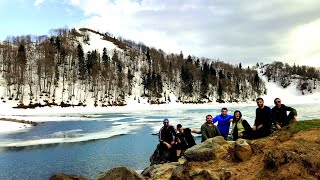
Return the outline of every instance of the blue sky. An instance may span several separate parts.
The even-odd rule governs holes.
[[[1,30],[0,39],[4,40],[8,36],[14,36],[31,34],[34,35],[41,35],[48,34],[50,29],[68,26],[68,27],[81,20],[83,12],[77,8],[66,3],[61,2],[57,1],[46,1],[36,6],[36,1],[26,0],[1,0],[0,4],[0,8]]]
[[[168,53],[178,53],[183,52],[186,56],[190,54],[199,57],[205,57],[213,59],[219,59],[234,64],[254,64],[258,62],[267,63],[276,60],[285,62],[316,66],[320,66],[320,0],[301,1],[291,0],[271,0],[267,1],[235,0],[169,0],[65,0],[0,0],[0,15],[1,21],[0,40],[4,40],[9,35],[40,35],[49,34],[49,30],[63,27],[74,28],[85,27],[104,32],[109,32],[116,36],[121,36],[128,39],[161,49]]]

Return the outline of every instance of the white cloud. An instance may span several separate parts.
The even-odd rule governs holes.
[[[45,1],[43,0],[35,0],[34,5],[34,6],[38,7]]]
[[[297,28],[293,29],[289,36],[289,43],[291,48],[289,53],[288,56],[293,58],[290,59],[297,59],[297,63],[307,65],[319,66],[320,68],[320,33],[319,35],[320,29],[320,18],[317,19],[317,20],[307,23],[297,27]]]
[[[293,58],[298,62],[303,61],[308,58],[317,58],[317,51],[313,51],[317,44],[310,34],[314,34],[319,29],[313,30],[319,26],[308,26],[308,22],[313,22],[318,18],[320,1],[312,0],[306,2],[296,1],[281,1],[271,0],[266,3],[262,2],[252,3],[252,1],[219,1],[203,0],[199,1],[187,0],[183,1],[143,0],[97,0],[93,2],[90,0],[69,0],[68,3],[81,9],[85,15],[85,19],[78,23],[78,26],[83,26],[99,30],[102,32],[107,31],[117,36],[120,35],[125,38],[137,41],[142,41],[147,45],[162,49],[168,52],[173,52],[178,53],[182,50],[186,56],[189,54],[199,56],[204,56],[210,58],[218,58],[233,63],[254,64],[261,61],[271,61],[275,58],[281,58],[288,57]],[[291,56],[294,49],[299,48],[300,43],[307,44],[308,50],[301,51],[297,56]],[[305,33],[299,31],[307,31],[310,37],[306,40],[292,39],[292,37],[304,37]],[[305,27],[309,30],[297,30]]]

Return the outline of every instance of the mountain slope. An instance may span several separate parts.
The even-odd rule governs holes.
[[[21,108],[59,105],[64,107],[73,106],[103,106],[125,105],[129,103],[147,103],[154,104],[178,102],[185,103],[230,102],[251,102],[263,94],[272,95],[271,99],[278,97],[279,93],[285,95],[285,91],[279,90],[276,95],[274,90],[266,89],[263,73],[269,78],[278,79],[270,73],[274,66],[270,65],[262,67],[259,74],[255,68],[243,68],[240,63],[236,65],[227,64],[221,61],[190,56],[184,56],[182,52],[178,54],[167,54],[160,49],[149,47],[141,43],[138,44],[120,37],[116,38],[109,33],[102,33],[86,28],[78,29],[55,29],[55,34],[50,37],[43,36],[35,37],[26,36],[14,37],[0,44],[0,63],[1,67],[0,92],[2,103],[7,103]],[[303,90],[306,96],[310,90],[309,84],[304,82],[299,85]],[[300,74],[304,68],[298,69]],[[279,79],[283,82],[283,78],[279,75]],[[319,91],[315,85],[315,92]],[[294,90],[289,85],[288,89]],[[314,71],[311,76],[318,71]],[[314,80],[315,84],[319,81]]]
[[[315,103],[319,102],[320,98],[320,86],[319,88],[320,83],[319,78],[315,78],[309,79],[303,76],[299,76],[292,74],[286,74],[287,78],[286,79],[287,82],[285,88],[281,82],[281,78],[280,74],[274,81],[274,78],[269,78],[266,74],[267,70],[270,69],[274,70],[273,64],[277,63],[276,61],[272,64],[265,65],[257,69],[260,77],[265,83],[267,91],[266,95],[262,96],[267,104],[273,104],[273,100],[276,98],[280,98],[284,104],[294,104],[311,103]],[[306,83],[309,88],[301,90],[301,82]],[[312,91],[308,91],[307,89],[312,89]],[[273,73],[274,77],[276,73]],[[284,71],[282,69],[282,74]]]
[[[265,91],[263,82],[259,78],[255,70],[249,68],[243,69],[239,66],[231,65],[218,61],[188,56],[184,56],[182,52],[178,54],[167,54],[161,50],[148,47],[141,43],[137,44],[129,40],[112,37],[110,33],[102,33],[85,28],[79,30],[57,29],[52,37],[43,36],[37,37],[24,36],[12,38],[1,44],[0,59],[2,79],[0,95],[3,102],[12,101],[21,108],[48,105],[59,105],[63,106],[80,105],[108,106],[113,105],[125,105],[127,100],[134,100],[138,102],[159,103],[166,103],[177,101],[186,103],[221,102],[241,102],[256,98]]]

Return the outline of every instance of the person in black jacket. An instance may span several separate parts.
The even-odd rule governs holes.
[[[169,125],[169,121],[166,117],[163,121],[164,126],[160,129],[159,134],[159,140],[160,144],[159,151],[160,160],[159,158],[160,163],[162,163],[165,161],[172,161],[173,157],[173,145],[175,144],[174,140],[174,136],[176,136],[176,132],[175,128],[171,125]],[[164,150],[165,152],[166,150],[169,154],[169,156],[167,157],[163,157]]]
[[[259,138],[267,136],[271,134],[272,133],[271,129],[272,127],[272,123],[276,124],[272,121],[272,112],[270,107],[264,105],[264,100],[261,98],[257,98],[256,101],[258,107],[256,110],[256,117],[254,122],[253,131],[254,138]]]
[[[198,130],[187,128],[183,128],[181,124],[178,124],[177,127],[178,132],[176,136],[176,154],[179,159],[180,156],[182,151],[184,151],[188,148],[192,147],[192,146],[196,145],[196,143],[192,134],[190,133],[201,133],[197,131]]]
[[[246,120],[242,119],[242,113],[238,110],[237,109],[234,113],[232,124],[232,129],[231,134],[233,138],[233,141],[236,141],[238,138],[249,139],[251,138],[252,130],[251,126],[249,124]]]
[[[272,109],[272,117],[274,122],[275,120],[276,124],[276,128],[279,129],[287,125],[291,122],[294,122],[294,124],[297,120],[297,113],[296,109],[292,108],[293,107],[286,106],[283,104],[281,104],[281,102],[280,98],[275,98],[274,101],[275,106]],[[287,111],[289,111],[289,113],[287,116]]]

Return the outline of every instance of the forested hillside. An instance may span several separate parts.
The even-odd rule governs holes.
[[[51,30],[51,36],[27,36],[9,37],[0,44],[0,67],[1,71],[0,88],[0,94],[2,102],[17,101],[21,106],[30,104],[47,105],[93,105],[97,106],[120,105],[125,105],[128,98],[139,102],[146,99],[150,103],[167,103],[173,100],[186,103],[197,103],[217,101],[222,102],[235,102],[250,101],[266,92],[264,83],[259,77],[255,69],[248,67],[242,67],[240,62],[236,65],[228,64],[218,60],[202,58],[181,54],[167,54],[162,50],[147,46],[142,43],[137,43],[120,37],[116,38],[110,33],[101,33],[85,28],[77,30],[63,28]]]
[[[285,88],[292,84],[296,86],[297,90],[301,91],[302,96],[303,95],[308,92],[309,93],[313,93],[317,88],[317,84],[319,83],[320,79],[320,71],[314,67],[304,66],[300,66],[295,64],[291,67],[288,63],[284,63],[276,61],[275,62],[265,65],[261,64],[257,64],[257,66],[261,66],[263,75],[267,76],[268,80],[268,82],[272,81],[277,83],[283,87],[284,88]]]

